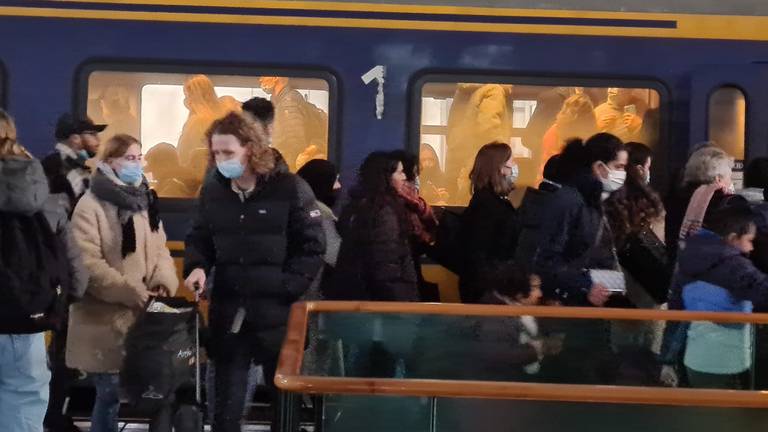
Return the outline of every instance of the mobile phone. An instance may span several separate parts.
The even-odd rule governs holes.
[[[628,105],[627,104],[624,108],[624,112],[627,114],[630,114],[637,115],[637,109],[636,105],[632,104]]]

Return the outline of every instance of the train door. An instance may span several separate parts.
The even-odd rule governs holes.
[[[705,67],[694,73],[691,80],[689,133],[691,145],[708,140],[713,141],[736,159],[734,181],[737,188],[741,186],[742,171],[745,161],[760,156],[768,156],[768,64],[752,64],[748,65],[724,65]]]

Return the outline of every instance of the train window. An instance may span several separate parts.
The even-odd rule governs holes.
[[[208,155],[205,133],[214,120],[231,111],[240,111],[242,102],[256,96],[272,100],[276,110],[271,144],[280,151],[293,172],[308,160],[328,157],[328,141],[329,83],[326,79],[283,76],[255,76],[150,72],[94,71],[87,78],[87,114],[97,123],[108,124],[102,139],[118,133],[125,133],[138,137],[142,143],[147,175],[161,197],[193,197],[197,194],[208,164]]]
[[[468,175],[477,152],[484,144],[496,141],[510,144],[520,169],[517,192],[512,201],[518,201],[527,186],[536,186],[542,180],[544,163],[552,156],[559,153],[567,139],[575,137],[586,138],[599,131],[614,133],[625,141],[641,141],[655,148],[659,140],[659,92],[650,88],[626,87],[569,87],[490,82],[476,83],[428,82],[421,87],[421,105],[420,148],[422,193],[430,204],[463,206],[468,203],[470,196]]]
[[[746,124],[746,99],[742,89],[730,86],[726,86],[718,89],[710,95],[708,106],[708,134],[709,140],[713,141],[730,155],[736,159],[733,179],[736,187],[741,188],[743,173],[743,164],[745,156]]]

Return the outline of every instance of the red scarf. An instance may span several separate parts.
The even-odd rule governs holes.
[[[419,196],[418,190],[411,182],[404,182],[402,187],[398,191],[400,196],[404,203],[409,215],[413,229],[413,235],[418,241],[428,245],[433,243],[438,222],[431,208],[424,199]]]

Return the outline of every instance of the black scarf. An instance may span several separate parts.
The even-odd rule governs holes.
[[[133,215],[144,211],[148,211],[150,227],[153,233],[158,231],[160,222],[157,206],[157,194],[149,188],[145,178],[139,186],[125,185],[118,184],[99,168],[93,175],[90,188],[93,194],[100,199],[114,205],[118,208],[118,216],[122,229],[122,241],[121,250],[123,258],[136,251],[136,239]]]

